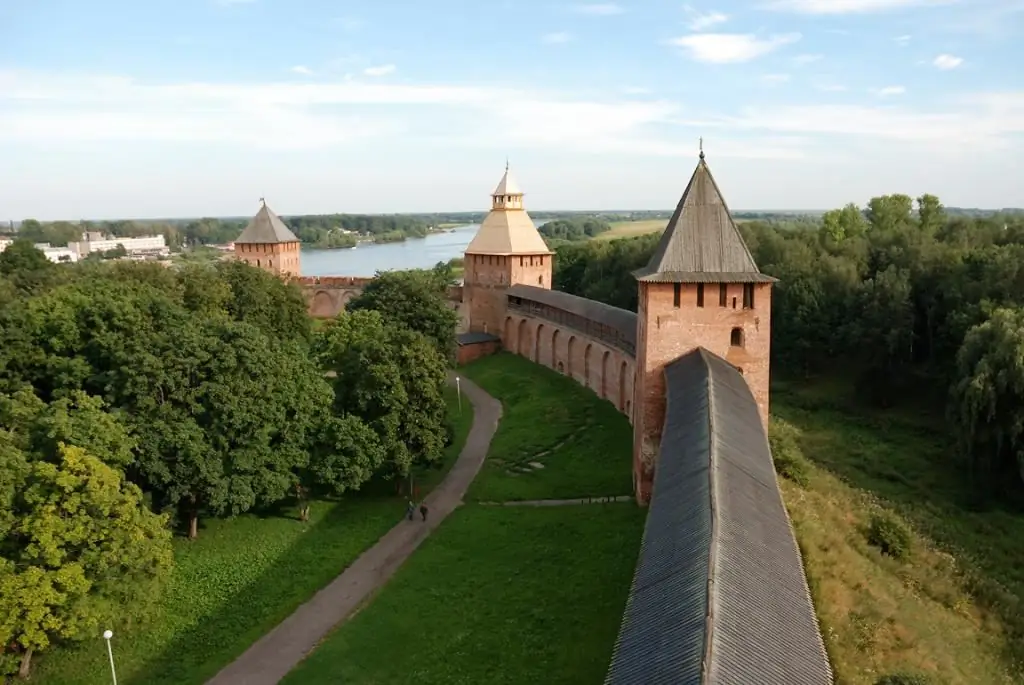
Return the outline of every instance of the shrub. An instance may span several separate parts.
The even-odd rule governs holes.
[[[769,434],[769,442],[776,472],[781,476],[793,482],[802,487],[808,487],[810,478],[810,465],[796,441],[796,429],[786,422],[779,419],[773,418],[770,425]]]
[[[903,559],[910,555],[911,539],[911,530],[893,514],[884,511],[871,515],[867,539],[869,543],[879,548],[885,554],[897,559]]]
[[[919,674],[899,673],[895,673],[884,676],[876,681],[874,685],[930,685],[931,681],[928,677]]]

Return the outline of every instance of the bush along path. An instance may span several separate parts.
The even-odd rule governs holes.
[[[458,460],[443,481],[425,500],[428,510],[427,520],[423,521],[417,513],[413,521],[403,520],[358,558],[333,581],[209,681],[206,685],[275,685],[290,671],[338,624],[346,620],[383,586],[420,544],[461,502],[468,487],[481,468],[501,416],[501,404],[471,381],[461,377],[461,389],[474,407],[473,424]]]

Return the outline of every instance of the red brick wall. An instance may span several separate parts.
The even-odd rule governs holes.
[[[300,262],[300,246],[299,242],[274,244],[244,243],[235,242],[234,247],[234,253],[236,258],[258,268],[266,270],[276,274],[288,276],[297,276],[301,273]]]
[[[484,332],[500,335],[506,315],[507,289],[512,284],[523,284],[551,288],[552,255],[519,256],[466,254],[464,261],[464,282],[462,299],[466,306],[469,321],[468,330],[476,332]]]
[[[602,398],[611,402],[632,421],[635,363],[631,356],[573,329],[542,319],[528,316],[508,315],[501,333],[504,349],[522,356],[570,377]]]
[[[743,309],[743,284],[727,284],[726,306],[720,306],[719,284],[704,284],[704,307],[697,307],[697,284],[683,284],[680,290],[680,307],[674,307],[674,284],[641,283],[639,294],[638,369],[635,404],[639,407],[635,423],[634,450],[634,469],[638,495],[644,501],[648,501],[665,413],[664,366],[697,347],[704,347],[740,368],[757,402],[762,420],[767,427],[769,407],[769,370],[771,315],[771,284],[755,284],[754,289],[754,308]],[[734,329],[742,334],[742,346],[731,344]]]
[[[494,354],[501,349],[501,344],[497,341],[487,341],[489,342],[476,343],[457,346],[457,364],[462,366],[482,357]]]

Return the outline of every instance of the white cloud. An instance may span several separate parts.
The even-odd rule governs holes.
[[[874,94],[880,97],[887,97],[905,94],[906,90],[904,86],[887,86],[873,90]]]
[[[610,2],[608,3],[600,3],[578,4],[573,6],[573,10],[578,13],[594,16],[610,16],[624,13],[625,9],[621,6],[615,3]]]
[[[670,44],[686,49],[692,58],[701,62],[720,64],[746,62],[767,54],[783,46],[798,41],[802,37],[798,32],[771,36],[763,39],[753,34],[693,34],[671,40]]]
[[[702,31],[719,24],[726,22],[730,17],[723,13],[715,11],[704,13],[698,11],[687,5],[684,9],[691,18],[688,24],[690,30],[696,32]]]
[[[823,58],[823,54],[801,54],[793,58],[793,63],[798,66],[802,66],[819,61]]]
[[[771,85],[775,85],[787,82],[790,80],[790,75],[783,73],[777,73],[773,74],[766,74],[761,77],[763,83]]]
[[[951,70],[960,66],[964,61],[962,58],[948,54],[941,54],[933,60],[933,65],[942,70]]]
[[[309,67],[302,65],[297,65],[290,68],[293,73],[305,76],[313,76],[313,71]]]
[[[363,75],[371,77],[378,77],[393,74],[396,70],[396,66],[392,64],[386,64],[384,65],[374,66],[368,67],[363,70]]]
[[[908,45],[912,37],[912,36],[908,34],[899,36],[894,39],[897,44],[901,46],[905,46]]]
[[[770,9],[807,14],[845,14],[883,12],[918,7],[932,7],[953,4],[960,0],[773,0],[766,5]]]
[[[549,44],[563,44],[572,40],[572,36],[566,32],[554,32],[545,34],[541,38],[542,42]]]

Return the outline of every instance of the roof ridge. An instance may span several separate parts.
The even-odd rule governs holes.
[[[715,596],[716,590],[715,579],[717,568],[717,552],[719,528],[719,516],[716,490],[717,480],[716,475],[717,457],[716,453],[718,440],[715,431],[715,405],[714,370],[709,362],[705,348],[699,346],[697,350],[706,371],[708,404],[708,450],[709,466],[708,470],[709,488],[710,530],[708,556],[708,565],[706,589],[707,597],[704,638],[704,647],[701,668],[701,683],[706,683],[711,671],[713,655],[713,641],[715,625]]]

